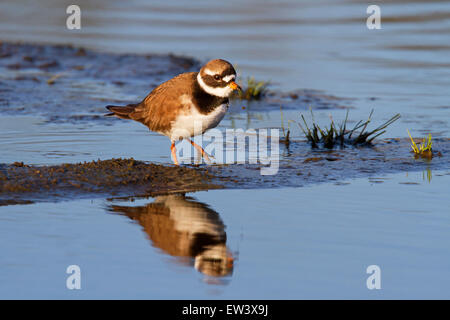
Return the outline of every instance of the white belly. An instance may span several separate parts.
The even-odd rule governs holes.
[[[213,111],[208,114],[203,114],[198,111],[194,106],[191,105],[190,112],[184,114],[180,114],[177,118],[172,124],[172,128],[170,132],[169,137],[173,142],[182,138],[187,138],[201,134],[202,134],[207,130],[216,127],[225,115],[228,108],[228,104],[222,104],[214,109]]]

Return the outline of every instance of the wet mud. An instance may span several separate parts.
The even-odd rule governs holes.
[[[326,149],[312,149],[306,141],[292,141],[288,147],[281,146],[280,162],[270,164],[279,167],[275,175],[261,175],[261,164],[195,165],[165,165],[149,163],[132,159],[117,159],[51,166],[29,166],[21,162],[0,166],[0,205],[21,204],[39,201],[51,201],[84,197],[104,196],[119,197],[151,197],[172,193],[182,193],[221,188],[240,188],[244,189],[263,188],[297,187],[326,182],[333,182],[338,185],[352,178],[366,177],[382,184],[382,176],[390,173],[416,171],[450,169],[450,139],[436,139],[433,159],[418,159],[410,152],[408,139],[385,139],[371,146],[357,147],[349,147],[331,150]]]
[[[390,139],[376,140],[373,145],[359,146],[361,147],[348,146],[333,149],[319,148],[313,149],[307,141],[291,141],[289,146],[280,145],[280,159],[277,173],[273,175],[261,175],[261,166],[244,164],[238,165],[210,166],[208,170],[222,181],[225,187],[242,188],[266,188],[289,187],[300,187],[318,183],[333,182],[338,185],[349,179],[367,177],[371,179],[392,173],[416,171],[450,170],[450,138],[433,139],[433,158],[417,158],[411,150],[409,138]]]
[[[99,195],[114,196],[145,195],[154,196],[160,194],[182,192],[188,192],[208,189],[221,188],[210,181],[214,178],[205,168],[192,168],[181,166],[167,166],[143,162],[132,159],[112,159],[73,164],[65,164],[54,166],[30,166],[18,161],[11,165],[0,165],[0,205],[21,204],[32,203],[38,201],[53,201]]]
[[[0,43],[0,112],[9,115],[32,114],[42,116],[52,123],[62,121],[66,122],[95,121],[111,122],[112,120],[101,116],[105,113],[104,105],[112,103],[128,103],[143,99],[145,95],[159,84],[182,72],[195,71],[199,66],[198,62],[189,58],[170,55],[120,55],[94,52],[80,48],[75,48],[71,46],[55,46],[5,43]]]
[[[13,115],[37,115],[44,118],[49,123],[71,122],[69,123],[92,122],[109,125],[118,119],[103,117],[106,112],[105,105],[135,103],[141,100],[159,84],[183,72],[198,71],[202,63],[192,58],[172,55],[145,55],[101,53],[70,46],[58,46],[5,43],[0,42],[0,114]],[[318,109],[344,108],[350,106],[350,100],[329,95],[321,91],[304,89],[286,93],[270,90],[265,98],[252,104],[261,110],[280,109],[280,104],[285,109],[306,109],[312,104]],[[249,101],[235,100],[233,104],[238,112],[242,106],[247,106]],[[245,81],[245,75],[241,75],[241,81]]]

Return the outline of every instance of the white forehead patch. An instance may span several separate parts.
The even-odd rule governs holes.
[[[235,79],[236,76],[234,75],[229,75],[222,78],[222,80],[226,82],[228,82]]]
[[[216,73],[208,69],[206,69],[205,68],[204,73],[211,76],[214,76]]]

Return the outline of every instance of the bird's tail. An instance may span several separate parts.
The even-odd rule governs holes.
[[[131,119],[130,114],[134,112],[137,105],[138,104],[129,104],[131,105],[123,106],[117,106],[109,105],[105,107],[112,112],[104,115],[106,116],[117,116],[118,118],[127,119]]]

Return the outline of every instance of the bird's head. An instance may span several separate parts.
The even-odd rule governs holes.
[[[211,95],[224,98],[229,97],[231,93],[235,90],[241,90],[240,86],[235,82],[236,76],[236,72],[233,66],[228,62],[224,60],[220,59],[216,59],[210,61],[203,66],[197,76],[197,80],[201,88],[206,92]]]

